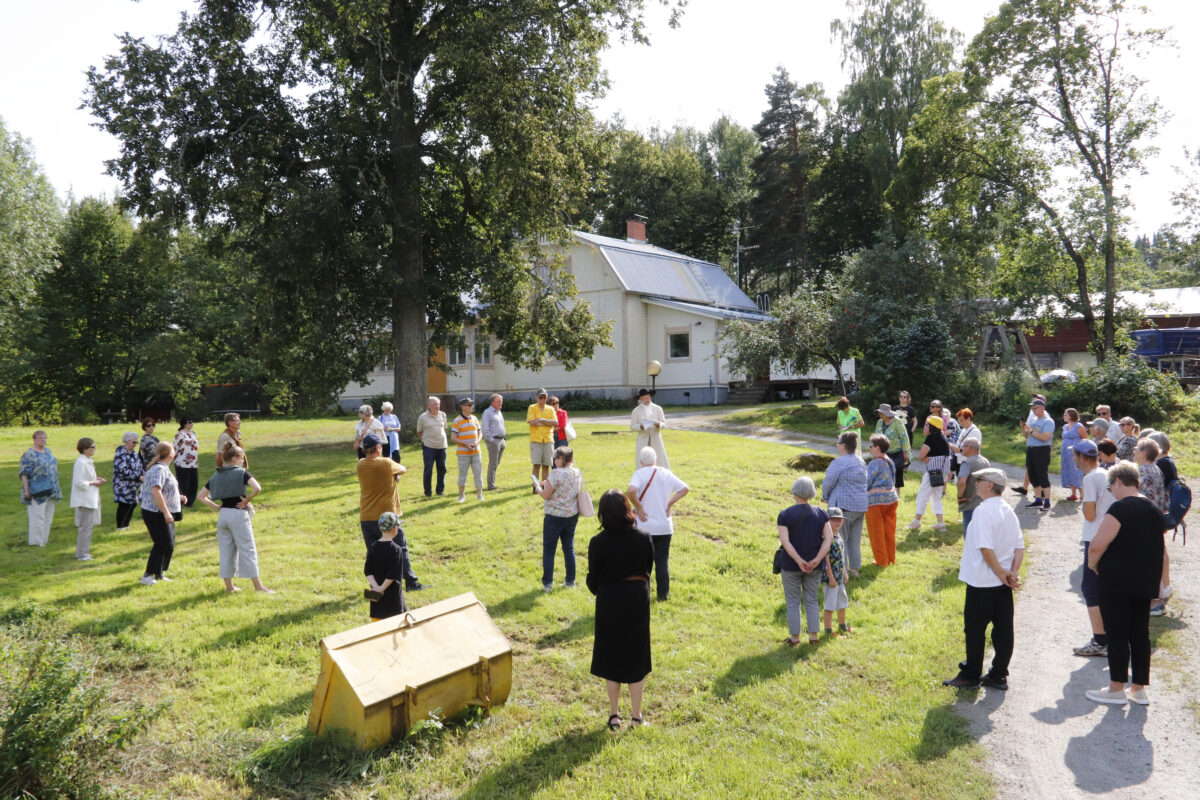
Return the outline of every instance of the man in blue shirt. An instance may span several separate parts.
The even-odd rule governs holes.
[[[1022,430],[1026,437],[1026,460],[1025,464],[1029,481],[1035,497],[1026,507],[1046,510],[1050,509],[1050,491],[1049,468],[1051,453],[1051,442],[1056,424],[1046,413],[1044,400],[1036,397],[1030,404],[1032,419],[1022,423]]]

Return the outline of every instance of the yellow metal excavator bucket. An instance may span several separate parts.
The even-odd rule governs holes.
[[[466,593],[393,617],[328,636],[320,641],[321,672],[317,682],[308,727],[318,735],[334,730],[346,731],[362,749],[374,748],[405,735],[411,726],[436,711],[443,719],[454,718],[470,706],[491,707],[505,702],[511,689],[512,653],[510,644],[473,593]]]

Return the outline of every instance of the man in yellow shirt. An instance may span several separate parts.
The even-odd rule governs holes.
[[[557,415],[554,409],[547,405],[548,393],[544,388],[539,388],[536,398],[536,403],[527,408],[527,422],[530,427],[530,447],[533,475],[543,480],[548,479],[550,467],[553,463],[553,429],[557,427]]]

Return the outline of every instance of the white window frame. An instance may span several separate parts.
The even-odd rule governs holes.
[[[693,361],[692,332],[692,326],[686,325],[684,326],[667,326],[665,329],[665,348],[664,352],[666,360],[673,363],[681,363]],[[671,337],[674,335],[687,335],[688,356],[684,357],[672,357],[671,352]]]
[[[469,367],[470,363],[468,358],[467,341],[466,335],[460,335],[454,342],[446,346],[446,365],[450,367]],[[492,339],[490,335],[477,333],[475,340],[475,368],[489,368],[493,365]],[[486,360],[480,356],[485,354]]]

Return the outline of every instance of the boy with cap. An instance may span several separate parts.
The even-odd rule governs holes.
[[[483,500],[482,462],[481,458],[480,441],[482,437],[482,428],[479,421],[473,414],[473,399],[463,397],[459,402],[460,414],[452,424],[450,437],[457,445],[459,503],[465,503],[465,489],[468,470],[474,473],[474,483],[478,500]]]
[[[846,610],[848,606],[848,597],[846,586],[848,579],[848,569],[846,563],[844,543],[839,532],[844,520],[844,512],[838,507],[830,506],[827,511],[833,536],[824,566],[826,584],[824,588],[824,626],[826,635],[834,635],[839,638],[853,629],[846,623]],[[833,610],[837,611],[839,627],[838,633],[834,634],[832,627]]]
[[[1014,644],[1014,607],[1012,591],[1019,586],[1018,573],[1023,556],[1024,540],[1018,519],[1012,509],[1000,497],[1006,485],[1006,477],[1002,470],[990,468],[976,472],[976,488],[983,500],[975,512],[967,533],[960,565],[959,579],[966,584],[963,616],[966,656],[956,677],[942,681],[943,685],[958,688],[976,688],[981,685],[1003,690],[1008,688],[1007,677]],[[992,643],[995,651],[990,671],[985,677],[982,673],[988,624],[992,625]]]
[[[376,522],[382,538],[372,544],[368,552],[364,566],[364,572],[370,588],[363,593],[370,602],[370,617],[372,622],[404,613],[407,609],[401,585],[404,575],[405,553],[395,539],[400,527],[399,517],[395,513],[388,511],[380,515]]]

